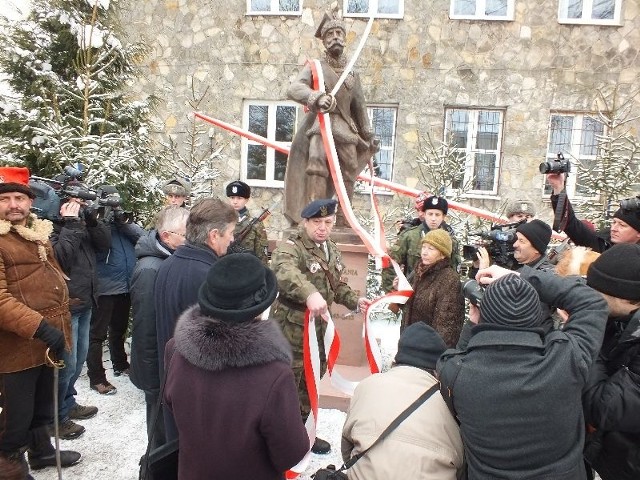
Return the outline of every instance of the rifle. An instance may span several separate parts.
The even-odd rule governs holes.
[[[228,250],[230,253],[234,252],[235,254],[243,250],[239,249],[240,245],[251,230],[257,223],[266,219],[279,204],[281,200],[277,200],[271,206],[264,209],[258,217],[254,217],[248,225],[244,227],[234,239]],[[233,249],[238,249],[237,252]]]

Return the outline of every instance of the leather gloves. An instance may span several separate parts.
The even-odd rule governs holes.
[[[62,331],[50,325],[43,319],[40,324],[33,337],[42,341],[52,350],[55,355],[56,359],[60,359],[64,353],[65,345],[65,339]]]

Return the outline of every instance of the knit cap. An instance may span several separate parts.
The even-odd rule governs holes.
[[[492,283],[488,286],[483,297],[480,309],[481,323],[493,324],[524,328],[539,327],[542,321],[542,313],[539,296],[533,287],[519,276],[515,274],[508,274]]]
[[[623,221],[629,225],[634,229],[640,233],[640,212],[636,209],[624,209],[620,208],[614,213],[613,217],[619,219]]]
[[[516,228],[516,232],[520,233],[526,237],[531,243],[534,248],[542,255],[544,255],[552,235],[552,230],[549,225],[540,220],[535,219],[529,222],[521,224]]]
[[[394,361],[398,365],[407,365],[429,370],[435,370],[438,359],[447,348],[445,342],[433,328],[422,321],[418,321],[404,329],[398,343],[398,350]]]
[[[440,251],[446,258],[450,258],[452,253],[452,241],[451,237],[445,230],[441,229],[435,229],[430,231],[423,237],[422,244],[428,243]]]
[[[640,300],[640,244],[616,244],[601,254],[589,267],[587,274],[587,284],[599,292],[615,297],[635,301]]]

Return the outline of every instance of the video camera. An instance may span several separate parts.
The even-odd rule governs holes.
[[[557,153],[557,160],[546,161],[539,164],[539,170],[541,174],[550,174],[569,173],[571,169],[571,165],[570,161],[565,159],[562,153]]]
[[[622,210],[636,210],[640,211],[640,195],[635,196],[637,197],[633,197],[621,200],[619,205]]]
[[[103,185],[97,189],[96,194],[97,198],[97,202],[91,202],[86,206],[85,211],[102,219],[106,222],[129,223],[133,223],[133,213],[129,211],[125,211],[121,206],[121,197],[115,186],[109,185]]]
[[[35,195],[31,210],[40,218],[51,220],[60,220],[59,214],[61,202],[70,198],[77,198],[87,201],[94,201],[97,197],[95,191],[89,189],[81,183],[83,172],[80,170],[71,166],[65,166],[62,173],[51,179],[34,176],[30,176],[29,185]]]
[[[526,221],[524,220],[519,222],[501,225],[502,224],[493,224],[488,232],[483,232],[471,233],[482,238],[478,245],[484,246],[493,260],[495,264],[512,270],[516,268],[518,264],[514,257],[514,244],[517,238],[515,227]],[[464,259],[473,261],[477,260],[477,246],[473,245],[463,245],[463,255]]]

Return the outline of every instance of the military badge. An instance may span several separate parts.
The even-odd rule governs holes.
[[[320,264],[316,262],[315,262],[310,265],[309,266],[309,271],[314,274],[318,272],[321,268]]]
[[[341,272],[344,268],[344,266],[339,262],[337,262],[336,265],[336,270],[337,268],[338,272]]]
[[[328,208],[326,206],[322,206],[320,209],[320,216],[323,217],[327,216],[328,214]]]
[[[522,212],[525,213],[529,210],[528,209],[529,205],[526,203],[521,203],[520,206]]]

